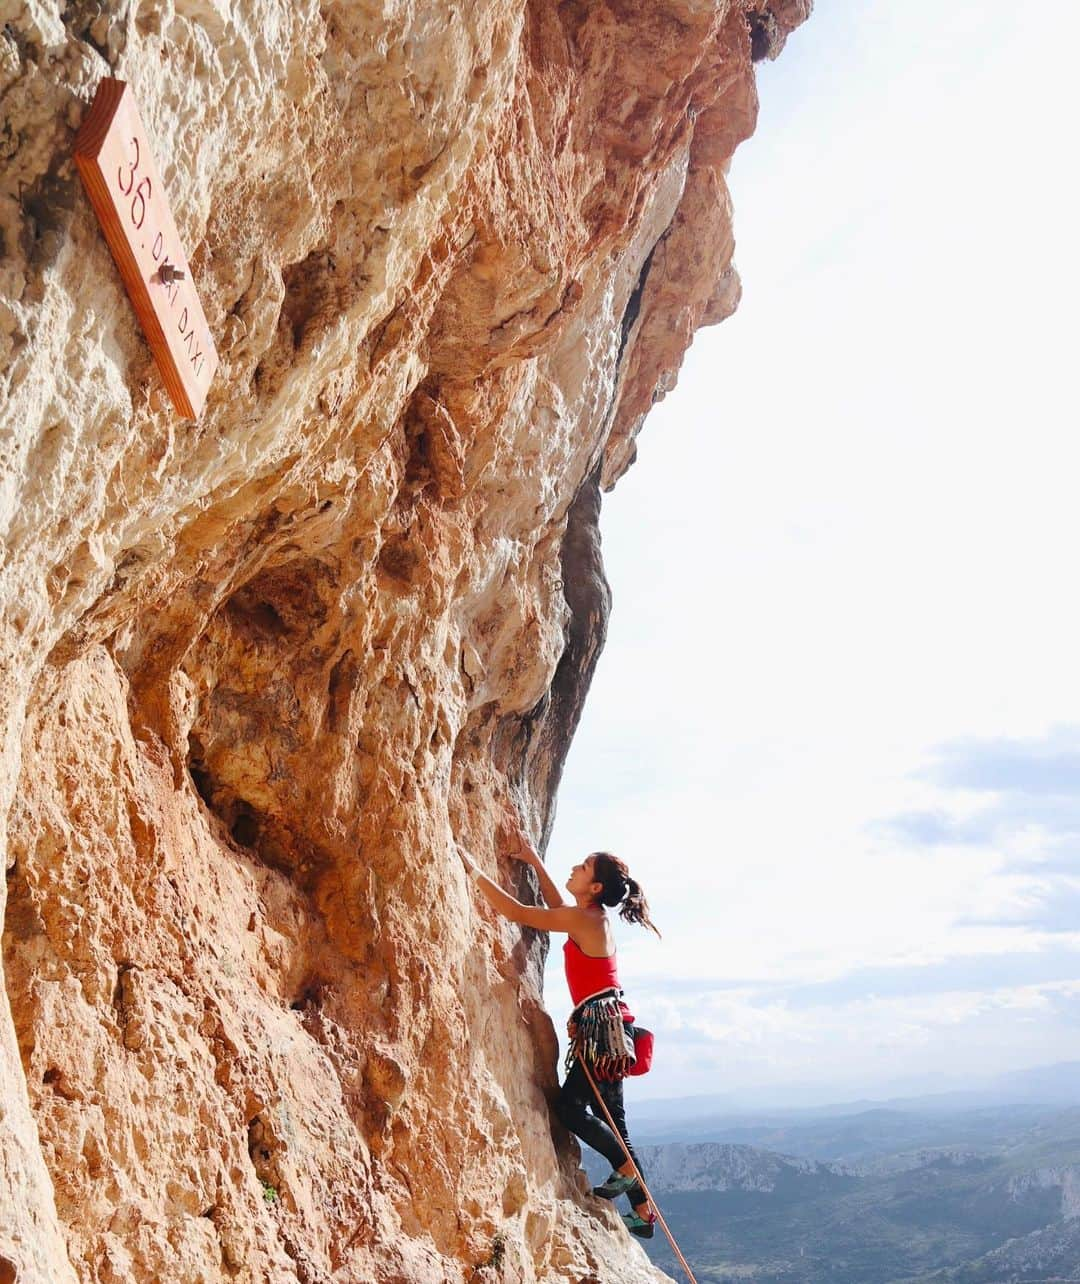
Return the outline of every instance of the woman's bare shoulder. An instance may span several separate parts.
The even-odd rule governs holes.
[[[593,957],[600,957],[610,955],[614,949],[609,947],[609,931],[605,916],[590,909],[582,909],[575,907],[575,918],[567,933],[584,953]]]

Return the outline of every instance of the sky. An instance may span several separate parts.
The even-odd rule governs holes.
[[[1080,1057],[1080,603],[1075,586],[1080,534],[1080,451],[1074,377],[1080,279],[1074,89],[1080,6],[1057,0],[1032,8],[1001,0],[821,0],[775,64],[759,64],[760,121],[730,170],[743,301],[731,321],[698,332],[674,391],[652,411],[639,440],[639,460],[604,502],[601,527],[614,604],[608,639],[566,767],[547,863],[560,882],[580,856],[602,847],[622,854],[646,890],[664,940],[619,924],[620,976],[640,1020],[658,1034],[654,1071],[632,1082],[633,1098],[791,1090],[793,1105],[937,1085]],[[560,950],[553,950],[546,985],[551,1012],[567,1007]]]

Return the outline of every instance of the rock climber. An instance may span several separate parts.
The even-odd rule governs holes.
[[[638,1160],[627,1135],[622,1079],[634,1062],[634,1017],[622,999],[616,970],[615,939],[606,909],[617,907],[621,918],[660,933],[650,919],[646,899],[622,860],[606,852],[594,852],[573,868],[565,886],[574,903],[566,903],[537,853],[518,833],[511,832],[509,853],[535,869],[546,907],[522,904],[480,871],[471,855],[458,844],[457,849],[468,873],[493,908],[508,919],[541,930],[568,934],[564,947],[565,972],[574,1007],[568,1026],[569,1046],[566,1077],[554,1106],[561,1123],[607,1159],[613,1170],[603,1184],[593,1188],[593,1194],[611,1201],[626,1193],[633,1211],[622,1217],[630,1232],[641,1238],[652,1238],[656,1214],[633,1171]],[[584,1057],[619,1135],[604,1121],[581,1063]]]

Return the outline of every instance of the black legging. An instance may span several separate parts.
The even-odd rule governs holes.
[[[619,1134],[615,1135],[602,1116],[602,1112],[579,1061],[575,1060],[558,1094],[555,1105],[556,1114],[563,1125],[609,1161],[613,1171],[625,1164],[629,1155],[643,1176],[643,1171],[627,1135],[622,1080],[604,1081],[593,1077]],[[647,1202],[647,1195],[637,1180],[626,1192],[633,1208]]]

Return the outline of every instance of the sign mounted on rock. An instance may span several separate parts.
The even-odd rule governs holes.
[[[218,359],[133,94],[126,82],[107,77],[100,82],[92,105],[75,139],[74,160],[177,412],[186,419],[199,417]]]

